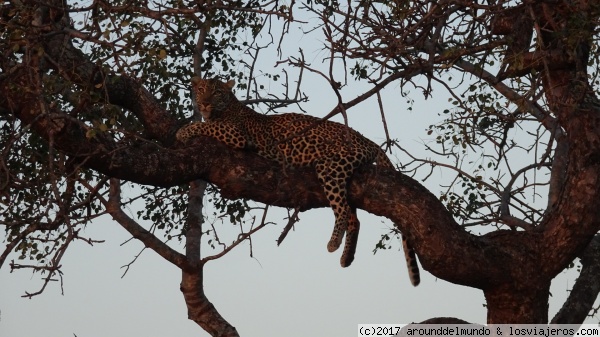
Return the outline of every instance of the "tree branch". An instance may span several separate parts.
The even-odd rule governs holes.
[[[117,179],[110,179],[110,190],[108,202],[100,197],[108,212],[113,218],[116,221],[134,237],[142,242],[165,259],[183,270],[192,269],[185,256],[177,252],[171,248],[124,213],[121,207],[120,196],[120,181]]]

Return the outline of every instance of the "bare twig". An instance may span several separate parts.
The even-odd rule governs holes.
[[[283,242],[288,233],[299,220],[298,216],[299,212],[299,209],[295,208],[293,214],[289,216],[288,221],[282,232],[276,241],[278,246]]]

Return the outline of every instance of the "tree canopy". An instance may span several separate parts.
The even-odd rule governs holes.
[[[246,200],[290,209],[290,228],[297,212],[329,205],[311,168],[284,168],[249,151],[235,151],[213,139],[201,137],[190,147],[175,142],[175,132],[188,121],[198,118],[190,98],[189,83],[193,75],[237,80],[236,96],[255,109],[268,114],[300,109],[310,99],[308,74],[318,79],[318,86],[338,102],[320,118],[341,115],[351,128],[353,108],[366,101],[378,101],[379,111],[365,112],[383,130],[384,148],[396,157],[397,171],[367,167],[352,177],[350,199],[354,206],[394,221],[396,228],[384,234],[376,249],[389,247],[392,237],[401,232],[413,243],[423,269],[438,278],[484,291],[488,323],[581,323],[591,310],[599,290],[597,232],[600,226],[600,106],[595,93],[598,88],[598,22],[600,4],[592,1],[309,1],[284,3],[277,1],[23,1],[4,1],[0,10],[0,133],[0,222],[5,228],[6,247],[0,255],[0,267],[41,271],[46,279],[39,291],[28,293],[29,298],[42,292],[51,279],[61,275],[60,262],[74,240],[95,241],[80,235],[80,230],[102,215],[109,215],[133,237],[182,270],[182,289],[191,319],[213,336],[238,336],[235,329],[210,302],[202,287],[204,263],[223,256],[267,225],[267,207],[253,211]],[[401,126],[387,123],[391,115],[420,108],[412,103],[417,95],[427,98],[450,97],[438,111],[419,111],[433,117],[422,148],[428,151],[426,158],[388,134],[390,129],[411,127],[410,117]],[[245,222],[249,213],[264,215],[231,242],[219,243],[218,233],[203,222],[203,196],[206,190],[214,207],[234,223]],[[547,317],[551,280],[579,257],[582,269],[568,299],[555,317]],[[304,48],[288,48],[300,35],[319,47],[319,59],[307,58]],[[390,89],[405,100],[407,105],[391,110],[383,107]],[[434,171],[446,172],[436,195],[424,187]],[[200,245],[219,245],[215,255],[200,256]],[[168,245],[173,241],[185,242],[185,252]],[[133,204],[142,205],[135,216],[125,211]],[[150,229],[141,225],[139,219],[152,222]],[[6,265],[11,254],[21,259]]]

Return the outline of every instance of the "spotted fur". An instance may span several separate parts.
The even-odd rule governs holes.
[[[239,102],[232,91],[234,84],[233,80],[225,83],[215,79],[208,79],[193,78],[192,87],[197,105],[206,121],[192,123],[178,130],[176,136],[179,141],[184,142],[198,136],[210,136],[234,148],[254,150],[262,156],[287,166],[313,166],[336,218],[333,232],[327,247],[330,252],[338,250],[345,233],[346,239],[340,262],[343,267],[349,266],[354,259],[360,224],[356,215],[356,209],[350,206],[347,199],[347,183],[357,168],[374,162],[379,166],[394,169],[393,165],[378,145],[344,125],[302,114],[290,113],[269,116],[258,113]],[[411,281],[416,286],[419,282],[419,271],[413,249],[403,240]]]

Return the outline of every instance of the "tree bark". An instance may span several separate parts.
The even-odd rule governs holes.
[[[525,283],[520,280],[515,280],[518,284],[508,282],[502,285],[485,290],[484,292],[488,309],[487,324],[544,324],[548,322],[548,304],[550,284],[550,280],[541,279],[536,282],[529,283]]]
[[[203,268],[194,272],[183,271],[182,275],[181,290],[184,296],[186,304],[188,308],[188,318],[199,325],[212,336],[217,337],[239,337],[237,330],[226,321],[218,312],[214,306],[205,295],[203,287]]]

